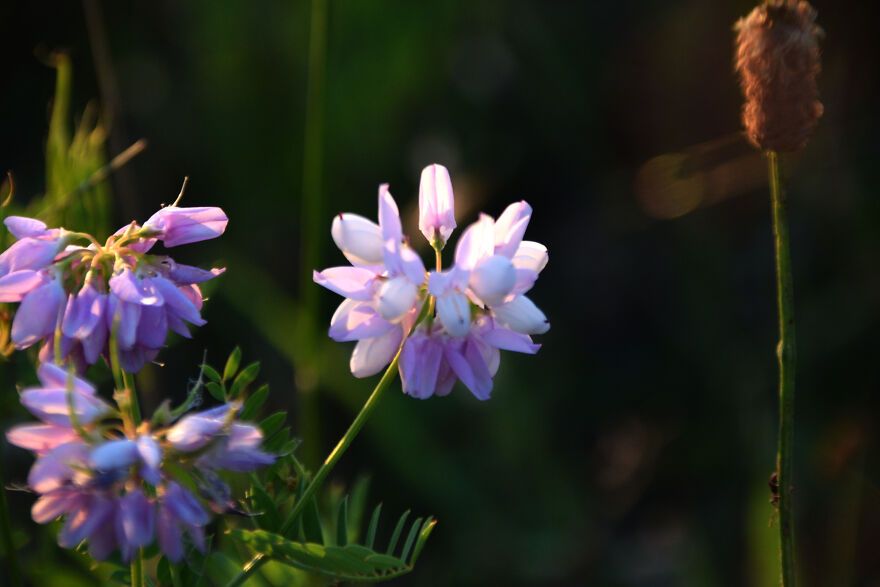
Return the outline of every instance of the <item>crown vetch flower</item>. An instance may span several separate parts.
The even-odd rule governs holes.
[[[59,546],[72,549],[86,540],[92,557],[101,561],[118,549],[123,560],[130,561],[136,551],[158,539],[160,549],[173,563],[183,558],[183,534],[188,535],[195,548],[205,552],[204,527],[211,519],[210,511],[225,512],[231,510],[230,488],[213,471],[250,472],[274,462],[275,457],[261,449],[262,434],[258,427],[236,420],[242,405],[234,403],[187,415],[170,426],[153,428],[145,421],[134,431],[111,421],[120,415],[97,396],[91,383],[52,364],[43,363],[37,371],[42,386],[22,391],[21,402],[44,423],[19,425],[6,432],[8,442],[34,452],[38,456],[28,475],[28,486],[40,496],[31,508],[34,521],[44,524],[63,516],[65,521],[58,535]],[[211,487],[200,491],[201,499],[179,483],[182,476],[188,476],[198,488],[210,481]],[[174,475],[167,473],[167,464],[173,463]]]
[[[217,237],[224,231],[228,220],[222,210],[214,207],[184,208],[170,206],[159,211],[141,227],[134,223],[120,229],[101,246],[90,236],[59,229],[49,229],[40,220],[12,216],[4,221],[12,234],[20,239],[0,256],[0,302],[21,302],[12,324],[11,340],[20,350],[42,341],[41,361],[54,361],[56,328],[60,325],[60,347],[64,357],[73,361],[80,371],[109,355],[110,336],[115,330],[121,366],[128,372],[137,372],[146,362],[154,359],[165,341],[169,329],[189,338],[188,323],[199,327],[206,322],[200,316],[202,296],[198,285],[222,273],[223,269],[206,270],[178,264],[170,257],[148,253],[159,239],[168,247]],[[89,246],[70,244],[78,240],[89,240]]]
[[[358,340],[350,364],[353,375],[360,377],[376,374],[400,352],[399,366],[404,392],[419,398],[448,394],[458,379],[479,399],[488,399],[500,361],[500,349],[534,354],[540,348],[529,336],[546,332],[550,326],[544,314],[526,295],[549,260],[546,247],[536,242],[522,240],[533,210],[524,200],[510,205],[497,220],[484,214],[463,233],[455,251],[455,263],[449,270],[425,272],[424,266],[403,236],[396,204],[383,184],[379,194],[379,226],[359,216],[341,214],[333,221],[332,237],[353,266],[331,268],[314,274],[315,281],[346,298],[331,318],[329,334],[336,341]],[[452,186],[446,168],[433,164],[423,170],[420,191],[420,230],[434,246],[443,246],[455,227]],[[417,317],[428,296],[433,298],[436,312],[416,326]]]
[[[354,214],[340,214],[334,218],[331,233],[336,244],[351,263],[352,267],[333,267],[313,274],[315,282],[345,297],[332,318],[329,333],[334,340],[341,341],[358,340],[350,361],[351,372],[359,378],[376,374],[391,361],[398,350],[404,335],[413,325],[424,300],[422,291],[426,278],[425,268],[420,257],[414,252],[404,238],[398,208],[385,183],[379,187],[378,202],[379,225]]]

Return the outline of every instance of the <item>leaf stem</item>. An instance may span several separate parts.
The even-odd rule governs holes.
[[[777,466],[780,566],[780,584],[784,587],[795,587],[794,541],[794,528],[792,498],[792,488],[794,421],[795,367],[796,358],[793,289],[788,227],[786,215],[787,205],[782,185],[779,156],[771,150],[767,155],[768,161],[774,235],[780,339],[777,349],[779,368],[779,415],[780,419],[778,443]]]
[[[284,536],[293,526],[326,477],[353,441],[376,407],[385,391],[396,377],[398,364],[401,350],[399,350],[360,411],[336,446],[331,452],[295,504],[292,510],[277,533]],[[264,564],[268,561],[262,553],[258,553],[247,563],[239,574],[228,583],[226,587],[235,587],[242,584]]]

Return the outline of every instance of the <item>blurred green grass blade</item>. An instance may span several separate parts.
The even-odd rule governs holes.
[[[400,560],[406,561],[411,548],[418,533],[422,527],[422,518],[418,517],[413,523],[404,545],[403,549],[400,556]]]
[[[406,510],[400,517],[392,534],[386,554],[390,556],[394,551],[401,534],[407,518],[410,513],[410,510]]]
[[[380,502],[375,508],[372,514],[369,526],[367,531],[365,544],[369,548],[373,548],[374,543],[382,508],[382,503]]]
[[[348,496],[346,496],[340,503],[337,519],[337,537],[336,542],[338,546],[345,546],[347,543],[348,519],[347,521],[348,511]]]

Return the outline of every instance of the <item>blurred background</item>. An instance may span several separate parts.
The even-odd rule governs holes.
[[[776,586],[776,538],[767,479],[775,467],[777,327],[766,162],[740,135],[740,93],[732,69],[732,24],[754,6],[746,1],[545,2],[521,0],[474,2],[276,1],[242,2],[65,2],[5,0],[0,6],[0,169],[14,171],[17,207],[53,190],[45,159],[61,50],[70,58],[68,133],[97,107],[104,118],[88,143],[101,165],[143,138],[147,147],[88,193],[112,202],[112,229],[174,200],[184,176],[191,177],[183,205],[221,205],[231,219],[223,238],[176,251],[178,261],[229,268],[207,293],[206,324],[184,345],[178,338],[138,377],[147,414],[167,395],[181,398],[204,353],[217,366],[240,344],[246,361],[261,360],[272,409],[287,409],[305,460],[314,467],[339,438],[377,380],[356,380],[347,373],[351,345],[330,342],[325,331],[339,298],[311,283],[311,270],[345,263],[328,235],[332,214],[349,210],[375,219],[377,186],[389,181],[415,243],[419,170],[436,161],[452,171],[459,227],[522,198],[535,207],[527,238],[547,244],[552,259],[531,295],[553,323],[537,356],[504,354],[491,401],[479,402],[459,385],[449,397],[417,402],[393,388],[331,478],[349,488],[363,472],[371,476],[369,502],[440,519],[415,571],[399,585]],[[805,151],[785,158],[792,234],[798,345],[795,496],[800,575],[806,586],[880,586],[880,477],[875,426],[880,400],[880,270],[878,79],[874,50],[879,8],[873,3],[815,2],[825,36],[820,89],[826,112]],[[93,584],[88,568],[29,518],[30,493],[9,491],[19,559],[36,584]],[[26,357],[18,352],[0,365],[0,429],[27,418],[15,396],[15,382],[34,377]],[[22,485],[32,457],[0,441],[6,485]]]

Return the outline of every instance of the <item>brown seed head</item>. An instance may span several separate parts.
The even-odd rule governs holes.
[[[734,25],[737,32],[735,67],[741,78],[741,83],[746,102],[743,108],[743,121],[748,138],[758,149],[778,151],[797,151],[805,145],[823,111],[823,105],[819,102],[816,77],[820,70],[818,39],[824,33],[815,23],[816,12],[807,1],[799,0],[768,0]]]

